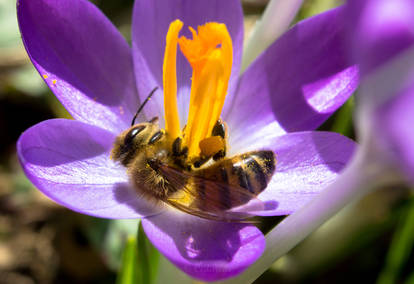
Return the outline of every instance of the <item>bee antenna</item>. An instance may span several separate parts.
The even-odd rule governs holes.
[[[132,127],[135,123],[135,121],[137,117],[142,110],[146,104],[150,99],[155,92],[159,87],[158,86],[154,88],[149,94],[144,101],[140,106],[137,111],[132,120],[131,125]]]

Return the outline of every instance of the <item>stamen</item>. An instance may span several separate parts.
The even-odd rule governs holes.
[[[170,24],[168,32],[166,38],[166,44],[164,57],[163,70],[164,103],[165,120],[166,124],[165,126],[167,134],[173,139],[181,135],[177,104],[177,90],[176,67],[176,60],[178,36],[183,24],[180,20],[175,20]]]
[[[184,145],[188,146],[189,150],[189,157],[197,157],[202,152],[210,152],[210,150],[204,151],[200,147],[208,144],[211,149],[211,143],[199,143],[209,137],[214,126],[219,118],[227,91],[231,70],[233,58],[232,41],[225,25],[217,23],[208,23],[203,26],[198,26],[198,34],[194,29],[190,28],[194,39],[188,39],[184,37],[180,37],[178,41],[181,50],[189,62],[193,69],[189,114],[186,128],[184,134]]]

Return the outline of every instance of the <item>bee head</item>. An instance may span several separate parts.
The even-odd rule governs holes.
[[[160,130],[158,123],[158,118],[156,117],[147,122],[136,124],[134,125],[117,136],[111,154],[111,159],[121,162],[125,167],[134,158],[140,149],[149,144],[153,144],[151,142],[158,133],[162,133]]]

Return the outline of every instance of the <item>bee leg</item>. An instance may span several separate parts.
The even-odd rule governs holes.
[[[183,147],[182,149],[182,138],[178,137],[174,140],[172,147],[172,150],[173,156],[178,157],[182,157],[186,158],[188,154],[188,147]]]
[[[199,168],[204,164],[211,158],[209,157],[201,157],[193,163],[193,165],[195,168]]]
[[[225,149],[223,149],[219,151],[213,155],[213,160],[216,161],[217,161],[224,158],[226,154],[226,153]]]
[[[227,133],[227,128],[225,123],[220,119],[218,119],[214,127],[213,127],[211,135],[214,136],[219,136],[223,138],[224,139],[226,139]]]
[[[214,136],[218,136],[224,139],[226,139],[227,135],[227,127],[225,123],[220,119],[218,119],[214,127],[213,128],[211,135]],[[225,147],[214,154],[212,156],[214,161],[217,161],[225,157],[226,153],[226,146],[223,146]]]
[[[182,138],[178,137],[174,140],[174,141],[172,145],[172,155],[176,165],[177,165],[188,170],[192,169],[191,168],[191,166],[186,163],[186,160],[188,156],[188,147],[182,147]]]
[[[180,156],[181,151],[182,139],[179,137],[177,137],[174,141],[172,145],[172,152],[174,156]]]

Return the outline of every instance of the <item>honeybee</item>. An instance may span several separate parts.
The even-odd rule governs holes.
[[[147,99],[139,109],[132,122],[131,127],[123,132],[116,138],[111,154],[111,158],[126,167],[131,182],[137,193],[147,199],[157,202],[161,201],[182,211],[202,218],[221,221],[231,221],[240,220],[247,217],[239,214],[233,214],[230,209],[243,205],[253,199],[266,188],[276,168],[276,161],[275,154],[271,150],[252,151],[229,158],[225,158],[225,148],[210,157],[203,157],[191,163],[187,162],[187,148],[181,146],[181,138],[177,138],[171,143],[167,133],[159,127],[158,118],[154,117],[147,122],[134,124],[135,118],[147,101]],[[212,136],[221,136],[224,140],[227,134],[224,123],[219,119],[212,131]]]

